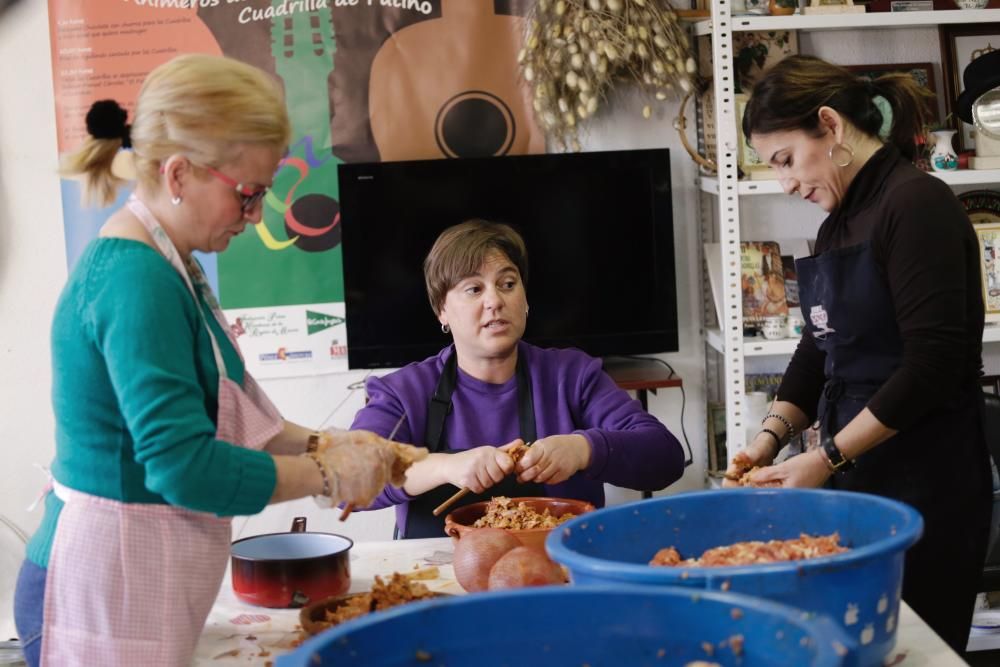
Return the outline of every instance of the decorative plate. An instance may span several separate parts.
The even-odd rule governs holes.
[[[988,190],[975,190],[959,194],[958,198],[963,205],[973,224],[1000,222],[1000,191]]]
[[[972,627],[984,630],[1000,630],[1000,610],[995,609],[979,610],[974,615],[972,621]]]

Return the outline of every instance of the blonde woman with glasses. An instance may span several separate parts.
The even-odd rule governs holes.
[[[56,454],[43,522],[31,541],[19,579],[14,609],[18,630],[30,665],[188,665],[223,576],[229,554],[231,516],[257,513],[270,503],[312,495],[365,506],[387,485],[404,481],[391,470],[399,452],[419,459],[421,454],[361,430],[316,437],[306,428],[285,421],[246,371],[236,343],[192,252],[222,252],[247,225],[260,223],[264,196],[289,142],[290,126],[279,87],[264,72],[232,59],[192,54],[171,60],[150,73],[140,92],[131,126],[123,108],[110,99],[95,103],[87,115],[88,140],[63,162],[63,176],[82,177],[87,198],[108,206],[123,183],[110,168],[121,147],[131,148],[137,185],[125,205],[113,213],[72,270],[57,306],[52,327],[53,400],[56,423]]]

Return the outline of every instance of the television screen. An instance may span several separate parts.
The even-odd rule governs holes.
[[[440,231],[473,217],[510,224],[523,235],[528,250],[527,298],[531,308],[524,340],[543,347],[577,347],[594,356],[668,352],[678,350],[678,335],[669,150],[642,150],[441,160],[340,164],[339,175],[349,368],[398,367],[433,355],[450,342],[430,309],[421,264]]]

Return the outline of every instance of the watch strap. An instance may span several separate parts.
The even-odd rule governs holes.
[[[835,473],[844,471],[850,469],[854,466],[853,462],[846,458],[836,445],[833,436],[827,435],[823,438],[821,445],[829,463],[831,471]]]

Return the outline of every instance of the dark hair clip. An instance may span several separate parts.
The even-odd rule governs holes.
[[[108,99],[94,102],[86,116],[86,125],[88,133],[95,139],[120,139],[124,148],[131,148],[130,133],[130,125],[126,124],[127,111],[114,100]]]

